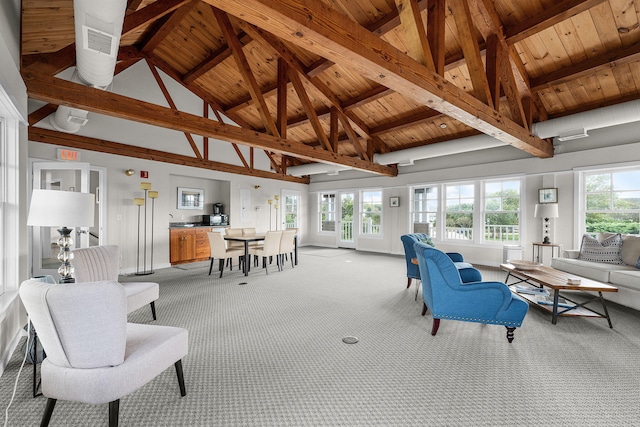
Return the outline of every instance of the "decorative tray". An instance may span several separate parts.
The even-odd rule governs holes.
[[[507,264],[508,263],[512,265],[517,269],[522,270],[536,270],[542,265],[541,263],[523,260],[507,260]]]

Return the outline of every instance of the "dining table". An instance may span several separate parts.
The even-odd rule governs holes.
[[[264,241],[266,236],[265,234],[255,234],[257,235],[245,236],[229,236],[225,235],[223,240],[229,241],[240,242],[244,242],[244,260],[243,271],[245,276],[248,276],[250,264],[249,263],[249,247],[250,243]],[[294,265],[298,265],[298,247],[297,234],[294,237]]]

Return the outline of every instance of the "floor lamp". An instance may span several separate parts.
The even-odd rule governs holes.
[[[136,275],[137,275],[141,274],[139,260],[140,262],[140,218],[141,208],[145,203],[145,199],[143,198],[134,198],[134,205],[138,206],[138,227],[137,238],[138,236],[137,245],[137,254]]]
[[[272,229],[272,221],[271,210],[273,202],[273,200],[272,199],[268,199],[267,202],[269,206],[269,220],[270,222],[269,227],[269,231],[273,230]]]
[[[151,217],[151,243],[150,266],[150,270],[149,274],[151,274],[155,271],[153,271],[154,237],[154,219],[155,201],[158,197],[158,191],[148,191],[148,197],[152,200]]]
[[[63,264],[57,269],[61,277],[59,283],[75,283],[73,267],[71,263],[73,256],[71,249],[73,242],[71,235],[73,227],[92,227],[94,223],[94,217],[95,199],[93,194],[67,191],[34,189],[31,198],[27,225],[43,227],[58,227],[60,236],[57,242],[60,249],[57,259]]]
[[[275,201],[274,206],[275,210],[276,232],[279,228],[278,219],[278,207],[279,195],[274,195],[274,199]]]

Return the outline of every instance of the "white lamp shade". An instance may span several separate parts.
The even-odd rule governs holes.
[[[535,207],[534,216],[540,218],[556,218],[559,216],[558,209],[558,203],[549,203],[547,204],[536,204]]]
[[[94,224],[94,195],[89,193],[85,193],[65,191],[34,189],[32,194],[30,207],[27,221],[27,225],[34,226],[63,227],[92,227]]]

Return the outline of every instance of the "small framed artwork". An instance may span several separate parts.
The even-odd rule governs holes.
[[[204,189],[199,189],[178,187],[177,192],[177,209],[202,210],[204,206]]]
[[[390,197],[389,199],[389,203],[390,207],[398,207],[399,205],[399,197],[395,196],[397,197]]]
[[[539,189],[539,202],[537,202],[541,204],[550,203],[557,203],[558,201],[558,192],[557,188],[548,188],[544,189]]]

